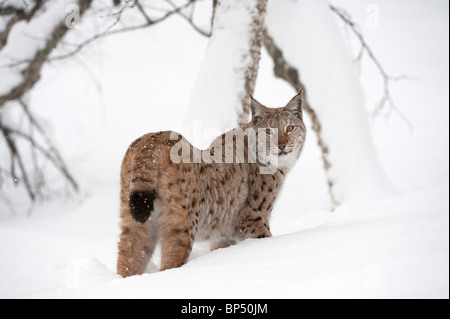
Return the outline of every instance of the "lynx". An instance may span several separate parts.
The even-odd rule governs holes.
[[[270,237],[269,218],[287,173],[292,169],[300,154],[305,140],[306,128],[303,122],[301,93],[299,93],[283,108],[267,108],[252,98],[251,105],[252,119],[246,126],[227,132],[214,140],[209,149],[202,151],[195,148],[182,136],[173,132],[150,133],[134,141],[126,152],[121,169],[121,234],[118,246],[118,258],[117,271],[121,276],[126,277],[143,273],[159,239],[161,244],[161,271],[182,266],[187,262],[194,240],[209,240],[211,249],[225,248],[249,238],[261,238]]]

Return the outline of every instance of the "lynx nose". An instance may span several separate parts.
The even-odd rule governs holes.
[[[285,149],[286,145],[286,143],[284,142],[278,142],[278,148],[282,151]]]

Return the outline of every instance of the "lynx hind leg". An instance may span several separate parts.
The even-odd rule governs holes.
[[[144,273],[146,267],[154,251],[158,238],[158,220],[157,216],[153,216],[153,218],[143,223],[138,223],[131,215],[129,203],[124,203],[121,208],[121,231],[120,240],[118,246],[118,252],[117,273],[123,277],[127,277]]]
[[[180,267],[186,263],[189,257],[193,245],[195,233],[195,229],[189,221],[189,211],[183,208],[170,205],[172,206],[167,208],[162,215],[161,234],[161,247],[162,251],[161,262],[161,271],[173,268]]]
[[[181,168],[178,167],[170,172],[176,175],[171,175],[167,181],[172,186],[165,191],[161,199],[161,225],[160,230],[161,238],[161,270],[165,270],[180,267],[186,263],[192,249],[195,236],[198,226],[198,221],[200,209],[199,206],[200,201],[198,188],[194,181],[194,177],[186,174],[174,183],[173,176],[182,176],[176,174]]]

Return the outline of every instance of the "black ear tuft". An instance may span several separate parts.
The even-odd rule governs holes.
[[[130,196],[130,210],[133,217],[138,223],[142,224],[146,222],[151,215],[154,209],[154,201],[156,197],[156,191],[133,191]]]

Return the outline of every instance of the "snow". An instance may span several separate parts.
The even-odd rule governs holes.
[[[400,192],[391,198],[376,200],[361,197],[345,203],[332,212],[316,139],[311,129],[300,160],[287,178],[283,191],[275,206],[271,222],[272,238],[246,241],[236,246],[211,252],[202,243],[197,243],[188,263],[179,269],[157,272],[159,262],[158,249],[145,275],[122,279],[115,274],[118,238],[119,169],[123,154],[131,141],[147,132],[170,129],[181,131],[185,113],[189,106],[192,86],[201,67],[208,44],[206,39],[190,30],[181,18],[174,18],[147,30],[106,39],[83,51],[79,58],[46,66],[42,79],[28,98],[32,109],[44,121],[51,124],[55,143],[61,150],[84,190],[78,198],[56,200],[36,206],[31,216],[19,211],[14,215],[0,203],[0,298],[348,298],[449,298],[449,240],[448,3],[444,1],[334,0],[335,4],[346,8],[360,24],[369,41],[391,72],[411,74],[419,80],[395,83],[393,90],[397,102],[413,124],[413,132],[395,115],[370,122],[375,151],[386,174]],[[284,83],[273,78],[270,58],[264,52],[255,97],[269,106],[280,106],[288,101],[294,92]],[[379,95],[377,74],[364,60],[362,81],[364,92],[353,83],[349,85],[369,109]],[[369,29],[364,23],[367,17],[366,5],[375,3],[381,7],[381,28]],[[323,92],[324,101],[333,90]],[[310,56],[315,65],[319,54]],[[317,83],[312,74],[307,83]],[[14,204],[21,208],[21,201],[19,196]],[[417,16],[422,18],[417,26]]]
[[[316,222],[311,224],[306,223],[298,231],[264,240],[249,240],[237,246],[213,252],[193,260],[181,269],[121,280],[113,280],[92,295],[114,298],[202,298],[336,298],[351,298],[384,296],[388,298],[414,297],[414,292],[420,291],[423,297],[438,297],[448,284],[448,277],[442,277],[446,270],[446,261],[448,246],[436,251],[434,247],[439,246],[442,239],[438,234],[444,233],[449,220],[446,212],[440,211],[440,206],[448,206],[447,193],[438,191],[438,197],[435,192],[414,194],[417,200],[407,213],[404,209],[404,201],[411,201],[410,197],[401,198],[372,209],[363,218],[357,211],[363,207],[340,208],[333,216],[324,213],[321,221],[314,215]],[[430,209],[430,201],[436,201],[436,209],[424,216],[423,211]],[[177,291],[172,288],[167,282],[177,282]],[[312,216],[305,215],[302,219],[306,220]],[[420,266],[407,269],[412,264]],[[404,272],[398,273],[401,268]]]

